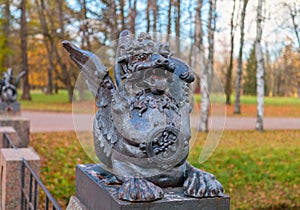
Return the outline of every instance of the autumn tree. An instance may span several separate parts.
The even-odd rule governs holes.
[[[53,72],[55,67],[54,54],[55,41],[53,36],[49,28],[49,24],[47,22],[47,14],[45,2],[44,0],[35,0],[35,2],[38,14],[40,21],[41,28],[41,32],[43,35],[43,39],[45,46],[47,50],[48,58],[47,77],[48,78],[47,83],[47,88],[46,93],[48,94],[52,94],[53,90]]]
[[[299,72],[300,64],[300,57],[299,53],[295,51],[292,44],[289,44],[285,46],[277,60],[273,61],[272,68],[272,74],[273,78],[272,91],[274,96],[292,96],[296,94],[299,96],[299,92],[300,86],[299,87],[300,77],[300,70]]]
[[[241,112],[240,98],[241,94],[241,89],[242,73],[242,69],[243,61],[242,63],[243,56],[244,38],[244,28],[245,24],[246,10],[248,2],[248,0],[243,0],[243,6],[241,14],[240,29],[240,42],[238,60],[238,66],[236,80],[236,88],[234,109],[234,113],[236,114],[240,114]]]
[[[179,0],[177,0],[175,4],[176,8],[175,6],[176,10],[176,16],[174,17],[175,21],[175,32],[177,37],[180,37],[180,33],[181,17],[181,1]]]
[[[249,95],[256,95],[256,68],[257,64],[255,54],[255,48],[254,46],[251,50],[249,58],[248,58],[245,70],[246,75],[245,76],[245,81],[243,85],[243,93]]]
[[[257,64],[255,52],[255,44],[251,49],[249,58],[247,60],[245,71],[243,87],[243,94],[250,95],[256,95],[257,93],[257,81],[256,76]],[[266,74],[264,74],[264,95],[267,95],[268,93],[268,86],[266,82]]]
[[[128,22],[129,30],[133,33],[135,33],[136,24],[137,10],[137,0],[129,0],[129,11],[130,9],[129,13]]]
[[[31,100],[30,92],[29,79],[29,75],[28,77],[29,72],[28,65],[27,44],[27,30],[26,11],[26,0],[21,0],[21,6],[20,4],[21,14],[21,18],[20,22],[21,28],[20,27],[21,45],[22,63],[22,67],[23,71],[25,71],[23,86],[22,99],[25,100]]]
[[[231,15],[230,26],[230,57],[228,69],[226,73],[226,81],[225,88],[226,100],[226,104],[229,105],[231,104],[231,98],[230,100],[232,89],[231,85],[232,81],[232,77],[233,61],[234,45],[235,29],[234,20],[235,14],[236,0],[233,0],[233,7]]]
[[[81,8],[81,13],[80,17],[81,21],[80,31],[82,32],[81,42],[82,41],[81,47],[82,47],[88,50],[91,50],[90,36],[89,27],[89,23],[87,15],[88,14],[87,7],[87,1],[85,0],[81,0],[79,1]],[[125,27],[125,23],[122,22],[122,27]],[[122,14],[123,16],[124,14],[124,10]],[[124,1],[122,0],[121,2],[123,3]],[[62,4],[61,2],[60,4]]]
[[[172,15],[171,15],[173,4],[173,0],[169,0],[168,11],[168,17],[167,30],[167,34],[171,34],[171,30],[172,24],[171,25],[172,21]]]
[[[0,23],[2,27],[1,26],[0,37],[0,51],[1,49],[0,58],[0,72],[4,71],[5,69],[9,68],[9,56],[8,56],[10,53],[9,44],[10,24],[10,0],[4,0],[4,6],[3,10],[5,10],[0,12],[3,14],[3,17],[0,17]]]
[[[291,19],[292,23],[292,27],[296,37],[298,46],[298,51],[300,54],[300,37],[299,32],[300,34],[299,26],[299,22],[298,20],[297,22],[297,17],[299,21],[300,14],[300,5],[298,1],[298,5],[296,2],[284,2],[283,5],[288,8],[289,15]]]

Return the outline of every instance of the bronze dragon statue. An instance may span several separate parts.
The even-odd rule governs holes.
[[[82,50],[68,41],[63,41],[63,46],[70,54],[71,59],[76,63],[85,77],[89,87],[96,97],[96,103],[98,110],[94,119],[94,144],[97,155],[101,162],[107,166],[115,174],[114,178],[107,181],[108,185],[118,181],[121,185],[119,192],[119,199],[135,202],[161,199],[164,195],[163,187],[172,187],[183,186],[185,195],[199,198],[206,197],[223,196],[223,187],[212,174],[198,169],[194,167],[186,161],[189,151],[189,142],[191,135],[189,115],[192,109],[189,96],[189,83],[194,81],[194,74],[187,64],[178,58],[173,57],[168,43],[156,43],[148,33],[141,33],[136,39],[129,30],[124,30],[120,35],[117,52],[117,61],[114,67],[114,81],[110,76],[108,70],[97,56],[91,52]]]

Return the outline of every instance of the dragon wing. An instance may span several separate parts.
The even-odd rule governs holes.
[[[111,120],[112,118],[110,109],[103,108],[99,108],[99,110],[96,115],[94,121],[94,140],[95,150],[96,154],[101,161],[103,163],[110,168],[112,167],[111,156],[113,149],[114,145],[120,137],[116,131],[113,121]]]
[[[94,120],[94,125],[93,129],[94,137],[94,142],[96,153],[101,162],[111,168],[111,160],[112,148],[119,138],[116,131],[112,118],[111,109],[111,103],[113,95],[116,89],[114,84],[108,73],[108,71],[101,61],[98,56],[97,56],[91,52],[83,50],[77,47],[73,44],[68,41],[63,41],[62,43],[64,48],[69,52],[71,58],[77,65],[81,70],[86,80],[86,82],[89,88],[96,97],[97,100],[96,105],[98,108],[98,110]]]
[[[92,53],[93,52],[83,50],[79,48],[70,42],[68,41],[63,41],[62,44],[65,49],[70,53],[70,57],[77,65],[81,70],[86,80],[87,85],[94,95],[96,96],[99,85],[104,79],[104,78],[108,76],[108,71],[99,58],[99,57]]]

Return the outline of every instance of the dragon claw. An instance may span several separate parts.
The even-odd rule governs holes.
[[[159,187],[148,181],[142,178],[137,178],[131,177],[125,181],[119,190],[119,199],[134,202],[139,202],[152,201],[157,200],[163,198],[164,194],[163,190]]]
[[[184,183],[184,194],[188,196],[200,198],[205,197],[221,197],[225,195],[223,194],[224,190],[222,186],[218,180],[216,179],[214,175],[192,167],[188,172],[187,178]]]

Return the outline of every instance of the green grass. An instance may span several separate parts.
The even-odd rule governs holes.
[[[40,90],[31,90],[31,95],[32,99],[31,101],[21,100],[20,98],[22,94],[22,91],[18,91],[19,100],[21,104],[21,109],[24,110],[45,111],[50,111],[67,112],[71,112],[72,108],[71,103],[68,102],[68,95],[66,90],[60,90],[58,94],[46,95]]]
[[[300,209],[300,144],[300,131],[269,131],[261,133],[253,131],[225,131],[220,144],[215,152],[210,159],[203,164],[198,164],[198,157],[205,138],[205,134],[201,134],[201,139],[198,139],[190,154],[189,159],[192,164],[216,175],[225,188],[227,194],[231,195],[231,209],[242,209],[246,210],[251,209]],[[73,132],[60,132],[58,133],[35,133],[31,134],[31,146],[41,155],[41,177],[56,199],[65,207],[70,196],[75,194],[75,165],[79,163],[92,163],[82,150]]]
[[[192,164],[215,174],[224,186],[225,190],[231,197],[231,202],[233,209],[296,209],[300,208],[300,189],[298,188],[300,183],[300,131],[269,131],[262,133],[252,131],[240,132],[226,131],[223,136],[220,144],[213,156],[206,162],[202,165],[198,164],[197,158],[201,148],[200,144],[194,148],[189,158]]]
[[[268,105],[279,105],[277,106],[286,105],[300,105],[300,99],[296,97],[271,97],[267,96],[269,97],[265,97],[265,104]],[[244,104],[256,104],[256,97],[254,96],[248,96],[246,95],[241,97],[241,103]],[[234,98],[233,99],[234,101]]]
[[[276,105],[280,106],[285,105],[300,105],[300,99],[296,97],[272,97],[266,96],[265,99],[265,105]],[[256,96],[244,95],[242,96],[241,97],[241,104],[254,105],[256,104]],[[201,96],[196,94],[194,98],[196,102],[200,102],[200,100]],[[232,96],[231,100],[233,104],[236,97]],[[220,97],[215,97],[219,102]],[[213,100],[217,100],[215,99],[213,98]]]
[[[72,103],[68,102],[68,94],[66,90],[59,90],[58,94],[45,95],[41,90],[32,90],[31,93],[32,100],[30,101],[25,100],[21,100],[21,97],[22,91],[19,91],[19,100],[21,104],[21,109],[24,110],[39,111],[43,111],[68,112],[72,112]],[[82,108],[86,108],[88,103],[88,105],[93,104],[93,96],[90,91],[87,90],[84,92],[85,100],[81,101],[82,102],[76,101],[76,103],[81,103],[76,105],[77,109],[81,107]],[[76,111],[85,112],[89,112],[89,110],[78,110]],[[78,99],[78,94],[76,91],[75,93]]]
[[[66,90],[59,90],[59,94],[46,95],[40,90],[31,90],[32,101],[27,101],[20,99],[22,92],[23,91],[19,90],[19,99],[23,110],[45,111],[72,112],[72,104],[68,102],[68,95]],[[296,97],[265,97],[265,105],[280,106],[300,105],[300,99]],[[241,96],[241,104],[250,105],[256,105],[256,96]],[[212,101],[216,103],[224,102],[225,99],[223,95],[216,95],[212,97]],[[200,94],[194,96],[195,102],[200,102]],[[92,97],[91,94],[85,94],[89,99]],[[234,95],[232,98],[232,102],[234,102]]]

